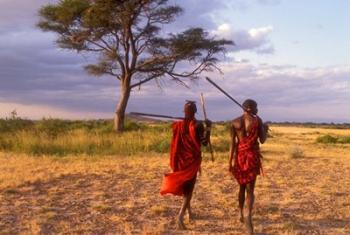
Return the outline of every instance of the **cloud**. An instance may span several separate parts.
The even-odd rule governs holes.
[[[280,66],[265,64],[255,65],[245,62],[227,62],[221,66],[225,74],[223,78],[212,74],[208,74],[214,81],[241,103],[248,98],[254,98],[259,104],[259,113],[264,120],[282,121],[340,122],[347,122],[350,118],[350,111],[347,107],[350,96],[349,92],[350,86],[350,66],[337,66],[313,68],[302,68],[291,65]],[[157,89],[151,84],[146,85],[141,91],[134,91],[128,110],[132,111],[162,113],[172,115],[182,115],[183,102],[187,99],[199,101],[199,94],[203,92],[206,98],[209,117],[215,120],[229,120],[241,114],[240,108],[207,82],[203,79],[191,85],[191,89],[185,89],[168,82],[163,91]],[[200,107],[198,117],[202,118]]]
[[[254,65],[247,63],[228,63],[222,67],[226,78],[220,84],[226,88],[229,93],[236,94],[237,99],[241,101],[249,97],[256,99],[261,104],[264,116],[272,120],[302,120],[319,121],[324,120],[329,121],[333,120],[344,121],[349,120],[350,116],[350,111],[343,110],[350,98],[348,91],[350,88],[350,66],[341,66],[310,68],[302,68],[291,66],[258,65]],[[331,110],[337,110],[342,113],[341,117],[333,113],[327,112],[327,107]]]
[[[0,102],[0,107],[1,111],[0,114],[0,118],[10,117],[10,113],[15,110],[18,116],[22,118],[39,119],[46,118],[50,118],[75,119],[96,119],[96,117],[101,118],[111,118],[113,114],[110,112],[104,112],[86,111],[82,111],[76,110],[73,112],[68,109],[61,108],[45,105],[36,105],[38,104],[30,105],[25,105],[20,103],[16,103]]]
[[[114,79],[91,77],[84,72],[82,66],[89,63],[93,58],[71,53],[57,48],[54,43],[55,35],[48,33],[43,33],[34,27],[37,21],[36,12],[42,4],[55,1],[43,0],[1,0],[0,11],[0,103],[1,115],[6,115],[15,108],[21,116],[37,118],[44,116],[75,118],[107,117],[112,116],[119,96],[118,81]],[[221,67],[224,72],[224,78],[218,75],[209,74],[216,82],[241,102],[250,97],[258,100],[260,113],[266,119],[273,120],[350,121],[350,112],[348,108],[350,81],[350,66],[342,66],[307,68],[302,68],[291,65],[254,64],[244,59],[222,63]],[[274,49],[270,37],[273,32],[273,26],[266,26],[243,30],[234,29],[230,24],[217,25],[213,17],[233,3],[237,9],[247,7],[253,4],[276,5],[279,1],[267,0],[235,1],[205,0],[173,1],[185,7],[185,15],[173,26],[179,29],[190,26],[201,26],[218,36],[234,40],[237,46],[231,47],[234,53],[238,51],[251,51],[257,53],[273,53]],[[127,111],[139,111],[178,115],[182,115],[183,104],[186,99],[199,100],[199,93],[204,91],[207,101],[209,117],[215,120],[227,120],[241,114],[241,110],[214,88],[203,80],[191,84],[191,89],[187,89],[172,82],[164,82],[163,90],[158,89],[154,81],[137,90],[133,91]]]
[[[13,32],[24,29],[33,28],[38,20],[38,11],[42,5],[55,2],[58,0],[24,0],[26,1],[20,0],[0,0],[0,33],[12,31]]]
[[[0,35],[0,77],[1,84],[0,91],[0,101],[10,103],[16,103],[30,105],[51,105],[57,107],[70,109],[75,111],[84,109],[91,104],[93,108],[99,111],[107,107],[113,110],[115,105],[111,99],[116,100],[117,81],[112,79],[100,79],[87,75],[83,69],[83,65],[89,63],[92,58],[80,56],[75,53],[56,48],[54,44],[54,36],[51,34],[44,34],[37,30],[25,29]],[[106,93],[108,93],[108,98],[106,98]]]
[[[227,1],[219,0],[170,0],[168,4],[174,4],[178,5],[183,8],[184,12],[178,18],[171,26],[165,29],[170,32],[182,31],[190,27],[200,27],[209,30],[213,29],[217,26],[215,20],[220,11],[227,9],[228,5]]]
[[[283,1],[281,0],[257,0],[257,3],[263,5],[277,5],[281,3]]]
[[[217,29],[210,32],[217,37],[232,40],[235,42],[235,46],[231,49],[234,51],[252,50],[259,54],[270,54],[274,52],[274,48],[271,41],[270,42],[269,36],[273,31],[273,26],[266,26],[257,28],[253,28],[248,30],[242,30],[234,31],[230,24],[225,23],[220,25],[219,25]]]

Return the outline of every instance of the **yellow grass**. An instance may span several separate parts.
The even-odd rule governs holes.
[[[203,173],[198,179],[192,204],[197,219],[192,223],[186,222],[188,230],[184,232],[176,229],[175,218],[181,203],[181,198],[169,196],[163,197],[159,196],[159,188],[163,173],[168,171],[168,154],[147,154],[126,157],[122,156],[94,157],[87,156],[56,158],[49,156],[37,157],[0,153],[0,231],[4,234],[119,234],[245,234],[245,228],[238,222],[237,205],[237,184],[227,172],[227,154],[220,154],[214,163],[208,161],[209,155],[205,154],[202,169]],[[256,188],[256,202],[254,212],[254,222],[256,234],[350,234],[350,144],[315,144],[316,137],[327,134],[350,136],[350,130],[322,129],[272,126],[272,136],[262,148],[266,178],[259,177]],[[297,148],[300,157],[292,156]]]

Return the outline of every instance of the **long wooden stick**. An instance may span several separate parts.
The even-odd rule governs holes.
[[[156,114],[147,113],[133,112],[128,113],[131,115],[138,116],[157,117],[155,118],[164,118],[171,119],[182,120],[186,119],[183,117],[179,117],[166,115]],[[199,120],[197,121],[201,121],[203,120]]]
[[[141,116],[146,116],[153,117],[162,118],[175,119],[182,120],[185,118],[183,117],[175,117],[166,115],[154,114],[146,113],[134,112],[130,112],[130,115]]]
[[[206,80],[214,86],[219,90],[230,99],[240,107],[244,110],[245,110],[243,106],[231,96],[219,86],[213,81],[208,77],[206,77]]]
[[[205,106],[205,102],[204,97],[202,92],[200,96],[201,100],[202,108],[205,120],[207,120],[207,115]],[[209,148],[211,155],[211,160],[214,161],[214,155],[212,145],[209,137],[208,145],[209,143]]]

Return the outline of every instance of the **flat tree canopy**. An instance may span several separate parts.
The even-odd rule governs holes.
[[[169,78],[182,84],[185,78],[197,79],[202,72],[217,70],[216,64],[218,61],[217,54],[225,51],[225,46],[233,43],[232,41],[215,39],[201,28],[189,28],[182,32],[166,34],[162,30],[164,26],[173,22],[183,11],[181,7],[176,5],[169,5],[167,0],[61,0],[57,3],[45,5],[39,11],[40,20],[37,26],[43,30],[58,33],[57,43],[59,47],[75,51],[79,53],[94,53],[97,58],[96,63],[88,65],[84,68],[90,73],[97,76],[110,75],[120,80],[120,98],[116,108],[115,127],[117,131],[123,131],[125,111],[132,89],[152,80],[163,78]]]

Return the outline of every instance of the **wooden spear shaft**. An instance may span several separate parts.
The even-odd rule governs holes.
[[[181,117],[177,117],[165,115],[155,114],[146,113],[134,112],[130,112],[130,115],[140,116],[144,116],[155,117],[160,118],[175,119],[183,120],[185,118]]]
[[[166,115],[157,114],[145,113],[135,112],[131,112],[128,114],[135,116],[145,116],[150,117],[163,118],[170,119],[183,120],[186,118],[182,117],[178,117]],[[199,120],[197,121],[201,121],[203,120]]]
[[[201,98],[200,101],[201,99],[202,108],[205,120],[207,120],[207,115],[205,106],[205,102],[204,98],[203,93],[201,93],[200,98]],[[211,161],[214,161],[214,155],[212,145],[210,139],[210,137],[208,141],[209,148],[211,155]]]
[[[245,110],[243,106],[231,96],[219,86],[213,81],[208,77],[206,77],[206,80],[219,90],[230,99],[240,107],[244,110]]]

